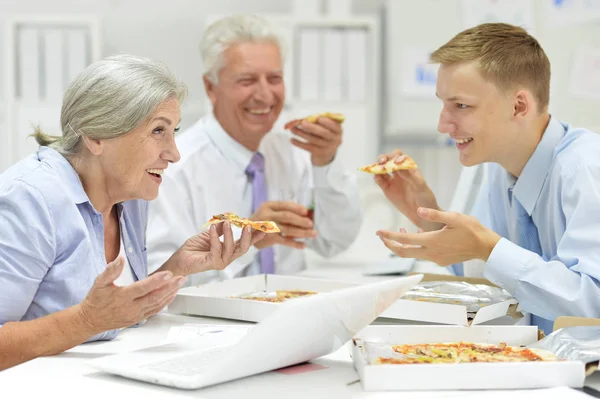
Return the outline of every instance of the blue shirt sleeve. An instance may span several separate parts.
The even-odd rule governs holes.
[[[600,317],[600,233],[600,214],[597,210],[600,202],[600,166],[592,166],[571,169],[561,177],[557,185],[560,189],[555,200],[561,204],[562,211],[555,215],[548,214],[549,222],[566,227],[558,240],[556,254],[552,259],[543,259],[540,255],[522,248],[506,239],[501,239],[492,252],[485,269],[485,277],[504,288],[517,298],[525,310],[550,320],[562,315],[589,317]]]
[[[19,321],[27,311],[35,296],[40,283],[53,263],[56,253],[54,222],[44,198],[38,190],[21,181],[15,181],[8,187],[0,192],[0,224],[2,233],[0,235],[0,288],[0,325],[10,321]]]

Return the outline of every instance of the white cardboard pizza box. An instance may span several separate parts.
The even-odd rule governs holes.
[[[365,391],[473,390],[496,389],[527,389],[566,386],[577,388],[582,387],[585,379],[585,366],[582,362],[564,361],[509,363],[434,364],[396,365],[391,364],[379,365],[369,365],[364,352],[360,345],[360,341],[395,344],[407,344],[457,342],[470,342],[496,344],[503,342],[512,346],[526,345],[536,342],[538,338],[537,327],[531,326],[368,326],[357,335],[352,342],[352,355],[354,366],[358,373]]]
[[[279,303],[264,302],[230,297],[256,292],[282,290],[302,290],[320,292],[327,292],[358,285],[357,283],[282,275],[267,274],[269,275],[258,275],[228,280],[221,282],[184,288],[179,291],[174,299],[168,307],[168,312],[248,321],[255,322],[260,322],[279,307]]]
[[[516,306],[516,300],[510,300],[483,307],[476,313],[474,318],[470,319],[467,311],[467,307],[463,305],[423,302],[403,299],[399,299],[379,317],[392,319],[401,320],[400,324],[415,324],[414,322],[467,326],[470,325],[476,325],[500,318],[508,314],[517,319],[523,315],[515,311]],[[424,274],[422,282],[435,281],[462,281],[474,284],[482,284],[494,286],[492,283],[485,279],[433,274]]]

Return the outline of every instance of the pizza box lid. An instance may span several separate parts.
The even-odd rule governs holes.
[[[531,344],[537,341],[537,326],[430,326],[426,325],[414,326],[375,326],[371,325],[362,330],[352,341],[352,355],[354,366],[358,373],[365,391],[471,390],[480,389],[519,389],[546,388],[559,386],[582,387],[585,379],[585,368],[583,363],[569,361],[514,363],[435,364],[399,365],[368,365],[361,341],[396,344],[409,344],[458,341],[497,344],[501,342],[514,346]]]
[[[259,322],[265,318],[278,308],[278,303],[267,302],[236,298],[230,297],[256,292],[282,290],[302,290],[320,292],[327,292],[358,285],[357,283],[341,281],[282,275],[264,274],[239,278],[209,284],[182,288],[168,307],[168,312],[173,313]]]
[[[406,299],[399,299],[380,316],[384,318],[440,324],[457,325],[465,326],[481,324],[508,315],[516,319],[523,318],[522,314],[516,311],[517,305],[516,300],[509,300],[483,307],[477,312],[473,318],[470,318],[465,305],[450,304],[426,302],[414,301]],[[445,275],[429,274],[423,274],[422,282],[437,281],[459,281],[474,284],[482,284],[496,287],[488,280],[484,279]]]
[[[554,323],[553,330],[554,331],[567,327],[580,326],[600,326],[600,318],[572,317],[574,316],[561,316],[556,319]]]

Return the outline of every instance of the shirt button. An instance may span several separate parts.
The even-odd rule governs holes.
[[[131,246],[127,248],[127,252],[131,254],[133,253],[133,249]]]

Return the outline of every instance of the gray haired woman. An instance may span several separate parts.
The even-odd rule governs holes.
[[[230,225],[211,226],[210,230],[190,238],[154,273],[148,277],[145,237],[148,201],[157,197],[163,171],[180,157],[173,137],[180,120],[180,103],[186,95],[186,88],[161,64],[145,58],[122,55],[107,58],[91,65],[74,80],[64,95],[61,115],[62,137],[49,136],[38,130],[34,135],[40,146],[39,151],[11,167],[0,176],[0,308],[0,370],[43,355],[56,354],[86,341],[113,339],[121,328],[135,325],[164,308],[173,298],[188,274],[214,269],[222,269],[247,251],[265,233],[244,230],[240,239],[234,242]]]

